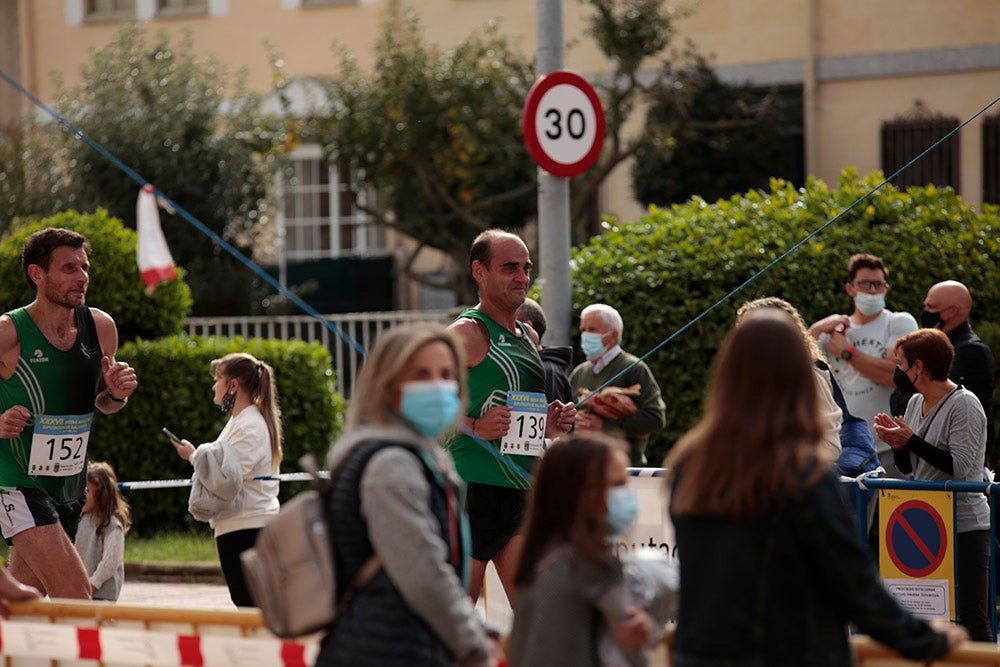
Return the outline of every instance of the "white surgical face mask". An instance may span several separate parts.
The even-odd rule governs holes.
[[[867,316],[875,315],[882,311],[885,307],[885,293],[878,294],[858,293],[854,298],[855,305],[860,312]]]

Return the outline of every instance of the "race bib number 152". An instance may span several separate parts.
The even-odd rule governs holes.
[[[36,415],[28,471],[31,476],[69,476],[77,474],[85,468],[87,459],[87,449],[93,416],[93,412],[85,415]]]

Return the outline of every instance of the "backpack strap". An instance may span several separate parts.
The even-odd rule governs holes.
[[[469,570],[469,558],[471,554],[471,532],[467,517],[460,510],[460,503],[451,484],[444,478],[437,462],[430,453],[422,449],[415,449],[414,453],[419,457],[438,485],[445,493],[448,512],[449,540],[451,555],[451,564],[455,567],[460,569],[463,586],[468,588],[469,579],[471,574]]]
[[[832,386],[832,391],[834,400],[843,413],[844,419],[849,420],[859,419],[852,415],[848,408],[841,389],[830,368],[824,361],[814,358],[813,362],[816,367],[826,372],[830,379]]]
[[[382,566],[381,560],[377,554],[373,553],[362,565],[356,573],[349,584],[348,588],[340,598],[337,604],[338,612],[346,607],[355,592],[361,589],[371,581],[380,570]]]

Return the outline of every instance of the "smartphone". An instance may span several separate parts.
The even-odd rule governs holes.
[[[181,439],[170,431],[165,427],[162,427],[162,431],[167,437],[173,441],[180,443]]]

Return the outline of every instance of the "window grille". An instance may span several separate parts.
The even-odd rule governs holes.
[[[985,118],[982,126],[983,178],[982,191],[983,201],[1000,205],[1000,114]]]
[[[913,112],[884,123],[881,129],[881,159],[882,169],[886,176],[890,176],[959,125],[958,118],[931,114],[919,101]],[[959,191],[959,145],[956,134],[937,147],[896,177],[893,182],[899,189],[930,184],[942,187],[950,186]]]

